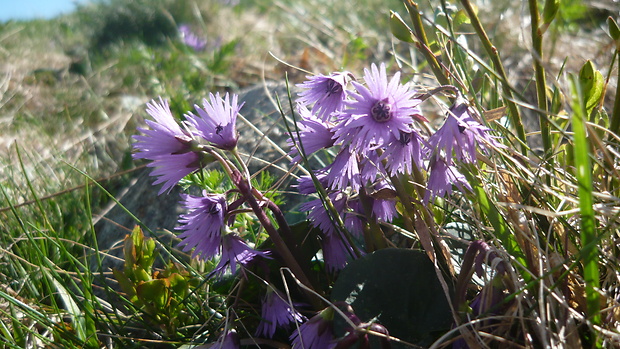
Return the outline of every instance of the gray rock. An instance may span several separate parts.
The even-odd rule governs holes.
[[[281,83],[268,83],[254,86],[244,90],[240,93],[239,100],[245,102],[241,110],[242,117],[237,122],[239,137],[238,147],[247,161],[251,173],[256,173],[264,169],[268,170],[273,174],[280,176],[286,174],[290,160],[282,157],[289,151],[285,140],[289,137],[277,103],[278,98],[284,113],[290,118],[290,106],[286,85]],[[292,91],[292,98],[296,97]]]

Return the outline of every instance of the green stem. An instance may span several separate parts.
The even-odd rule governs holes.
[[[505,102],[510,112],[511,123],[513,124],[516,130],[518,138],[521,144],[521,151],[523,154],[527,154],[528,148],[526,140],[526,136],[518,106],[514,101],[514,97],[511,89],[508,83],[508,79],[499,55],[497,48],[493,46],[480,21],[474,9],[469,0],[461,0],[461,2],[470,19],[471,23],[474,28],[493,64],[502,81],[502,89],[505,96]]]
[[[531,20],[531,34],[533,46],[533,57],[536,80],[536,84],[539,119],[542,139],[544,149],[544,153],[547,158],[546,167],[550,172],[554,169],[553,160],[551,153],[551,147],[552,149],[549,121],[548,121],[546,112],[548,109],[548,104],[546,90],[547,86],[546,83],[545,70],[542,64],[543,58],[543,32],[540,27],[539,20],[539,14],[537,0],[528,0]],[[550,177],[547,175],[547,184],[550,184]]]
[[[613,109],[611,116],[611,120],[610,131],[615,134],[618,135],[620,131],[620,88],[617,88],[615,98]],[[617,49],[615,53],[616,59],[620,58],[620,49]],[[618,81],[620,81],[620,68],[618,68],[616,70],[618,73]],[[620,67],[620,60],[618,66]]]
[[[418,4],[411,0],[407,0],[405,3],[414,27],[416,43],[415,44],[425,57],[438,81],[443,85],[451,85],[450,81],[447,76],[447,70],[443,69],[436,57],[430,49],[427,37],[423,25],[418,6]]]
[[[244,175],[247,180],[249,185],[251,186],[251,182],[250,181],[252,177],[251,176],[248,168],[245,163],[241,158],[237,147],[236,147],[231,150],[231,152],[238,163],[238,164],[243,170]]]

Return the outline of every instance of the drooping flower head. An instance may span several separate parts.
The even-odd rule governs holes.
[[[330,307],[325,309],[300,326],[290,337],[293,349],[333,349],[336,345],[333,339],[333,328],[334,310]]]
[[[213,349],[240,349],[240,340],[236,330],[230,329],[219,338],[217,342],[213,344],[210,348]]]
[[[387,144],[383,153],[380,158],[381,161],[385,160],[385,167],[391,176],[395,176],[400,173],[405,174],[412,174],[414,166],[419,169],[423,167],[423,162],[425,151],[424,147],[422,145],[422,138],[415,132],[405,132],[401,131],[399,138],[392,137]]]
[[[296,131],[293,131],[293,138],[288,138],[287,143],[291,149],[288,155],[293,156],[291,163],[295,163],[301,161],[301,155],[299,154],[298,147],[302,148],[307,156],[319,150],[331,147],[334,142],[333,138],[333,133],[328,123],[313,116],[307,108],[302,105],[298,105],[298,112],[301,118],[298,124],[299,126],[299,137]]]
[[[343,269],[352,256],[354,255],[352,246],[347,241],[342,239],[340,236],[333,234],[332,235],[324,234],[321,241],[321,245],[326,269],[330,272],[335,272]]]
[[[211,92],[209,95],[209,101],[203,99],[203,109],[196,105],[195,106],[198,116],[191,113],[187,115],[187,123],[195,128],[197,135],[208,141],[211,145],[224,150],[231,150],[235,148],[237,144],[237,139],[236,122],[237,116],[243,104],[239,105],[237,95],[233,93],[232,100],[227,92],[223,100],[218,93],[214,96]]]
[[[154,100],[147,104],[147,113],[155,120],[145,120],[150,129],[137,128],[144,135],[135,135],[133,147],[137,152],[133,154],[133,159],[145,159],[153,161],[146,166],[155,168],[150,175],[158,177],[154,185],[164,183],[158,194],[171,190],[181,179],[200,168],[200,156],[192,150],[192,136],[186,131],[182,129],[171,113],[168,103],[160,97],[159,103]]]
[[[326,179],[329,185],[332,190],[345,190],[350,186],[356,192],[362,185],[362,175],[360,171],[360,164],[358,160],[358,154],[348,146],[342,147],[332,163],[326,167],[327,172]]]
[[[329,211],[325,209],[321,199],[315,199],[303,204],[299,210],[308,212],[308,218],[313,226],[321,229],[321,243],[325,265],[329,271],[335,271],[340,270],[346,266],[347,262],[354,256],[353,249],[349,242],[343,239]],[[360,223],[356,213],[351,213],[347,206],[348,204],[348,197],[344,192],[336,191],[328,194],[328,197],[340,218],[344,222],[346,229],[357,235],[361,230]]]
[[[231,274],[236,273],[237,265],[245,266],[257,256],[261,256],[265,258],[269,258],[269,252],[263,252],[252,249],[235,233],[227,233],[221,237],[221,257],[220,261],[213,271],[208,277],[215,275],[220,277],[224,275],[227,270],[230,270]]]
[[[269,287],[262,303],[261,320],[256,331],[256,335],[272,338],[277,328],[282,328],[286,329],[290,328],[291,323],[297,322],[301,324],[306,318],[302,315],[291,306],[283,295],[278,291]]]
[[[328,76],[322,75],[316,75],[308,78],[309,80],[296,86],[305,89],[299,95],[298,102],[304,106],[313,105],[310,111],[320,119],[324,121],[328,121],[333,113],[340,111],[344,107],[344,103],[346,96],[346,90],[347,80],[352,75],[348,72],[338,72]]]
[[[179,33],[183,43],[197,52],[202,51],[206,48],[207,41],[199,37],[191,30],[190,26],[186,24],[181,24],[178,28]]]
[[[362,237],[364,227],[367,221],[363,218],[364,214],[363,206],[359,200],[351,200],[351,199],[347,201],[347,206],[352,210],[344,215],[344,221],[345,227],[353,236],[358,237]]]
[[[449,165],[445,159],[439,156],[431,158],[426,194],[425,192],[424,202],[428,203],[431,198],[444,196],[451,193],[454,185],[460,190],[465,192],[465,189],[470,190],[473,190],[463,174],[459,172],[457,168],[453,165]]]
[[[321,199],[314,199],[301,205],[300,210],[303,212],[309,212],[308,217],[312,225],[319,228],[326,235],[337,235],[337,229],[334,222],[333,223],[329,212],[324,207]],[[344,216],[346,208],[346,195],[342,192],[338,191],[329,193],[328,197],[336,210],[341,217]]]
[[[303,175],[298,178],[297,190],[300,194],[307,195],[312,194],[317,192],[313,179],[310,175]],[[314,174],[318,181],[319,185],[323,187],[323,188],[327,187],[328,183],[326,177],[326,173],[323,171],[314,171]]]
[[[393,218],[398,216],[398,212],[396,208],[396,200],[397,195],[392,185],[385,179],[374,184],[373,188],[374,192],[368,194],[372,205],[372,216],[382,222],[391,222]]]
[[[351,144],[355,149],[362,151],[382,147],[390,141],[391,137],[400,139],[400,132],[410,133],[414,131],[411,127],[413,119],[424,120],[418,107],[420,100],[413,98],[416,91],[409,89],[408,85],[401,85],[399,71],[388,82],[385,64],[383,62],[379,68],[373,63],[370,70],[365,69],[364,81],[368,87],[354,81],[352,83],[357,93],[349,94],[354,100],[346,102],[347,107],[338,116],[340,123],[336,132],[336,143]]]
[[[486,143],[498,147],[503,147],[494,136],[490,135],[491,130],[480,123],[471,116],[471,111],[465,99],[459,95],[455,103],[448,112],[447,118],[441,128],[429,138],[428,142],[431,149],[436,152],[444,152],[440,155],[445,156],[449,166],[454,158],[464,163],[476,163],[476,152],[478,147],[486,151]]]
[[[203,190],[203,196],[195,196],[187,194],[180,194],[183,199],[181,204],[188,212],[180,216],[179,222],[180,226],[174,229],[185,231],[178,237],[182,239],[178,246],[185,246],[183,250],[188,251],[195,247],[193,255],[198,255],[204,259],[210,259],[218,253],[222,234],[222,230],[225,226],[225,218],[227,207],[225,196],[217,194],[209,195]]]

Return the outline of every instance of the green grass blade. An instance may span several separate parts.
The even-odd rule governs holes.
[[[84,314],[81,308],[86,307],[93,310],[88,301],[78,304],[74,298],[76,295],[71,290],[67,289],[59,279],[59,278],[52,276],[50,272],[45,272],[46,275],[57,289],[58,295],[61,299],[68,314],[71,316],[73,328],[75,329],[77,337],[84,343],[86,348],[97,348],[98,344],[96,335],[97,331],[92,320],[92,314],[88,315]]]
[[[577,77],[571,75],[571,85],[573,113],[572,122],[574,134],[574,157],[578,187],[579,207],[581,217],[580,224],[581,232],[580,236],[582,249],[582,256],[586,289],[587,315],[594,325],[601,324],[599,297],[597,290],[599,289],[599,274],[596,224],[593,203],[592,167],[590,162],[589,145],[587,139],[585,120],[586,120],[586,108],[581,87]]]
[[[523,265],[527,265],[524,254],[515,237],[511,233],[504,219],[501,215],[496,206],[490,201],[488,196],[483,187],[483,186],[473,184],[472,188],[478,199],[478,203],[481,210],[494,228],[494,233],[509,254],[514,257]],[[527,273],[524,273],[524,278],[527,278]],[[475,183],[477,182],[470,181],[470,183]]]

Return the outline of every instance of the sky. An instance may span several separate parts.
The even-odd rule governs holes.
[[[90,0],[5,0],[0,0],[0,22],[4,22],[12,19],[17,20],[27,20],[37,18],[48,19],[64,13],[68,13],[75,9],[77,3],[85,3]]]

